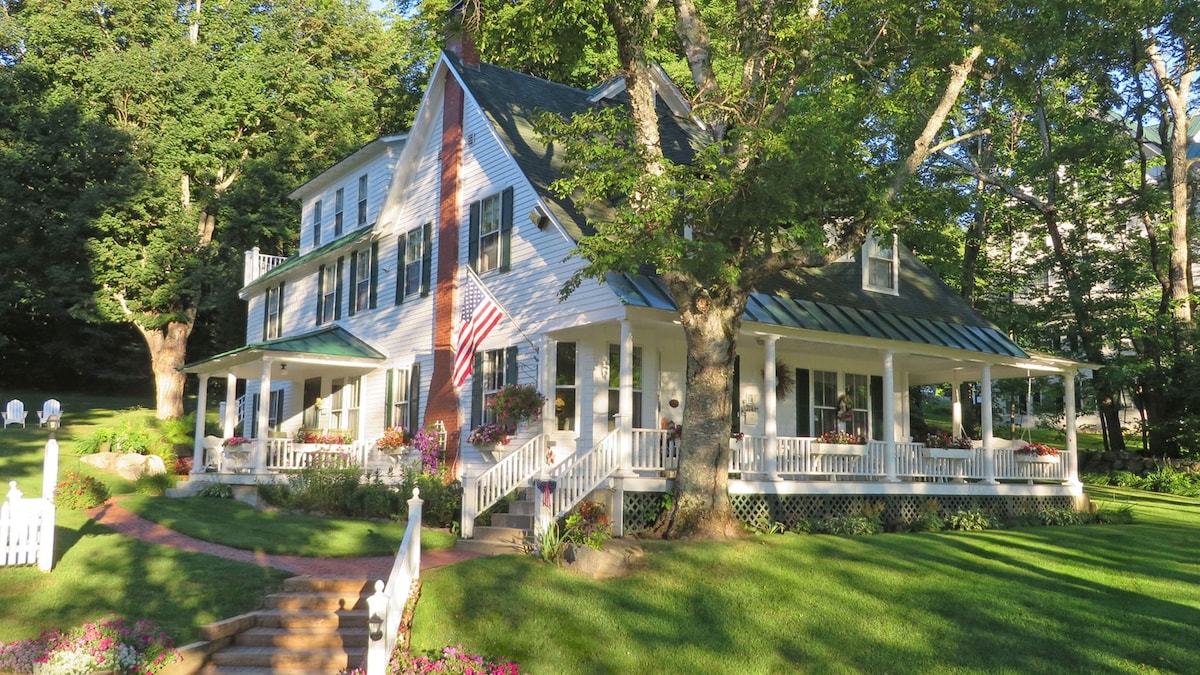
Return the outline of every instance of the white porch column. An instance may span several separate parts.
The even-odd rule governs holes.
[[[777,344],[778,336],[770,335],[765,337],[765,358],[763,399],[764,411],[764,431],[766,438],[764,468],[768,480],[778,480],[778,441],[777,418]]]
[[[257,438],[254,439],[254,450],[253,465],[255,474],[262,474],[266,472],[266,450],[269,420],[269,403],[271,388],[271,368],[274,362],[270,360],[264,359],[260,378],[259,403],[256,413],[256,422],[255,429]]]
[[[208,461],[207,452],[204,442],[207,401],[207,387],[210,376],[202,373],[199,377],[199,386],[197,398],[196,415],[194,436],[193,463],[192,474],[202,473]]]
[[[992,415],[992,381],[990,364],[985,363],[982,367],[981,386],[982,392],[981,415],[981,431],[984,452],[983,461],[983,483],[993,485],[998,483],[995,477],[995,452],[992,441],[994,433]]]
[[[222,433],[224,438],[228,438],[233,436],[236,423],[237,412],[236,407],[236,393],[237,377],[231,372],[227,375],[226,398],[226,411]]]
[[[1025,410],[1025,420],[1023,420],[1023,427],[1025,423],[1031,423],[1034,418],[1033,389],[1032,377],[1027,377],[1027,390]]]
[[[895,425],[896,414],[894,359],[894,352],[890,350],[884,354],[884,362],[882,386],[883,392],[883,438],[885,446],[884,465],[884,482],[900,482],[897,473],[897,455]]]
[[[1065,479],[1064,484],[1075,485],[1079,484],[1078,471],[1076,407],[1075,370],[1068,370],[1063,374],[1066,435],[1066,456]]]
[[[952,422],[951,435],[956,437],[967,436],[963,427],[963,415],[961,395],[961,380],[959,376],[959,370],[955,368],[951,386],[951,408]]]
[[[620,464],[623,469],[632,467],[633,443],[633,357],[634,349],[632,329],[628,317],[620,320],[621,333],[619,375],[618,418],[617,423],[620,454]]]

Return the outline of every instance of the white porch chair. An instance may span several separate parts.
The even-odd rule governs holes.
[[[4,429],[13,424],[20,424],[23,428],[26,426],[25,419],[27,415],[23,402],[16,399],[9,401],[3,414]]]
[[[61,420],[61,407],[60,402],[56,399],[49,399],[44,402],[42,408],[38,413],[38,426],[41,427],[48,421],[51,416],[59,416]]]
[[[205,451],[205,469],[211,468],[217,472],[220,473],[223,457],[223,439],[219,437],[211,435],[206,435],[203,440],[203,444]]]

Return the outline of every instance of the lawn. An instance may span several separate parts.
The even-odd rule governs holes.
[[[520,555],[484,558],[426,572],[412,640],[419,650],[461,643],[468,650],[514,660],[528,673],[702,672],[707,673],[842,672],[936,673],[1033,672],[1123,673],[1200,672],[1200,536],[1200,500],[1111,488],[1088,488],[1097,499],[1133,509],[1134,525],[1033,528],[973,533],[897,534],[852,538],[817,535],[762,535],[731,542],[642,542],[647,552],[635,572],[616,580],[592,581]],[[58,561],[51,575],[24,568],[0,570],[0,640],[22,639],[49,627],[68,627],[112,612],[161,624],[182,643],[195,639],[199,625],[253,608],[286,574],[147,544],[117,535],[77,513],[59,512]],[[239,530],[268,532],[315,525],[221,501],[215,509],[206,501],[137,499],[130,504],[164,522],[189,523],[220,543],[231,543]],[[31,429],[0,434],[0,478],[15,476],[36,495],[44,433]],[[82,405],[66,401],[68,448],[72,410],[84,416]],[[272,539],[307,546],[305,535],[290,533]],[[219,527],[234,519],[239,528]]]

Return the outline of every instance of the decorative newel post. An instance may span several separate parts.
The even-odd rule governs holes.
[[[387,624],[388,598],[384,593],[385,583],[381,580],[377,580],[374,587],[376,592],[367,598],[367,605],[369,636],[366,664],[367,675],[385,675],[389,656],[387,650],[387,642],[384,638],[384,628]]]

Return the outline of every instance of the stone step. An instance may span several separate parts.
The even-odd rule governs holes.
[[[210,655],[210,663],[215,666],[270,668],[277,672],[295,669],[313,670],[333,673],[359,665],[365,657],[366,648],[334,649],[287,649],[264,647],[251,647],[235,646]]]
[[[292,610],[268,609],[257,612],[258,626],[270,628],[334,630],[358,626],[366,627],[367,617],[367,609],[345,610]]]
[[[493,526],[475,526],[473,539],[479,541],[490,541],[520,547],[525,541],[527,534],[526,530],[507,527]]]
[[[285,579],[283,587],[284,592],[321,592],[369,594],[373,593],[373,585],[371,581],[364,578],[354,578],[305,575]]]
[[[328,592],[289,592],[272,594],[264,597],[264,607],[268,609],[326,609],[331,610],[366,609],[366,599],[357,591],[352,593]]]
[[[534,523],[535,517],[532,515],[508,513],[498,513],[491,516],[492,527],[499,527],[517,529],[527,532],[532,531]]]
[[[508,514],[523,515],[533,516],[537,514],[538,503],[532,499],[519,499],[508,503]]]
[[[290,675],[329,675],[329,671],[322,669],[314,669],[292,668],[285,669],[270,667],[220,666],[214,665],[210,663],[196,673],[200,675],[270,675],[276,673]]]
[[[292,649],[329,649],[366,648],[368,641],[368,629],[365,623],[360,626],[345,627],[334,630],[295,628],[291,629],[256,627],[239,633],[234,640],[234,645],[248,647],[278,647]]]

